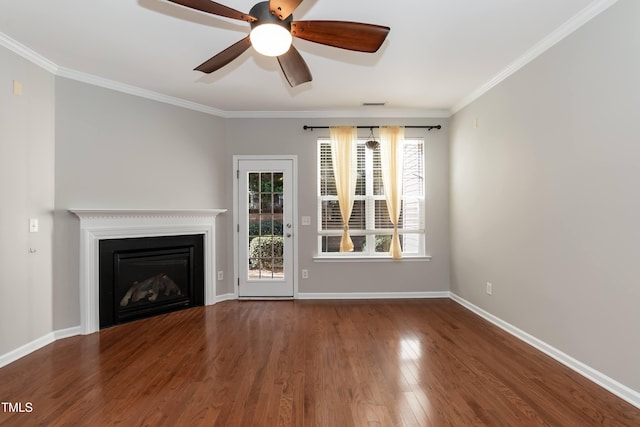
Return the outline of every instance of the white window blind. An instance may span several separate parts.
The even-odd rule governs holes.
[[[349,222],[350,233],[355,247],[352,253],[339,253],[340,241],[343,227],[333,174],[330,143],[329,139],[318,139],[318,253],[346,256],[384,256],[388,254],[393,228],[387,210],[382,176],[380,150],[366,148],[364,140],[357,140],[357,177],[356,194],[352,213]],[[399,224],[399,230],[402,249],[405,255],[424,255],[424,186],[424,143],[422,139],[405,139],[403,144],[404,154],[404,166],[402,206]]]

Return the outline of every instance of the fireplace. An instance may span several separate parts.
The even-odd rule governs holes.
[[[79,281],[81,330],[83,334],[90,334],[100,330],[100,292],[99,288],[100,276],[100,242],[118,239],[128,239],[199,235],[203,241],[204,287],[204,305],[213,305],[216,301],[216,288],[214,279],[216,275],[215,260],[215,224],[216,216],[225,212],[225,209],[157,210],[105,209],[73,209],[69,211],[80,219],[80,246]],[[161,273],[170,274],[159,270],[156,274],[149,275],[142,280],[151,279]],[[151,295],[144,296],[144,290],[139,299],[151,299]],[[168,297],[174,297],[178,293],[170,291]],[[148,283],[139,286],[149,286],[153,288],[153,284]],[[158,295],[153,302],[160,304]],[[158,290],[163,284],[154,284]],[[123,295],[118,303],[122,301]]]
[[[99,277],[100,329],[139,319],[196,306],[204,305],[204,248],[202,235],[185,235],[101,240],[99,244]]]

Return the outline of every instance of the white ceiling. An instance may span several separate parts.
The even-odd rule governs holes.
[[[356,115],[446,115],[458,109],[478,94],[612,4],[615,0],[391,0],[305,0],[294,12],[294,20],[345,20],[389,26],[391,30],[381,49],[375,54],[354,52],[294,39],[294,43],[310,67],[314,81],[294,88],[289,87],[275,58],[262,57],[250,49],[230,64],[209,75],[192,70],[199,64],[247,35],[250,24],[203,13],[163,0],[0,0],[0,40],[52,62],[59,75],[131,89],[197,104],[229,116],[312,113],[320,115],[338,112]],[[222,0],[222,4],[247,13],[256,0]],[[386,107],[362,108],[362,102],[386,102]]]

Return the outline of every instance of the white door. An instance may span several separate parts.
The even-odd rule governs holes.
[[[294,294],[294,266],[295,252],[293,235],[294,231],[294,208],[295,204],[293,186],[294,159],[239,159],[237,164],[238,194],[237,216],[238,220],[238,297],[285,297],[292,298]]]

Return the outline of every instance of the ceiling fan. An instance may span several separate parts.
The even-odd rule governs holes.
[[[284,75],[292,87],[313,80],[309,68],[297,49],[291,44],[293,36],[320,44],[356,51],[372,53],[378,51],[391,28],[377,25],[345,21],[314,20],[308,21],[293,21],[292,12],[303,0],[277,0],[263,1],[255,4],[247,14],[209,0],[168,0],[174,3],[207,13],[248,22],[252,28],[249,35],[214,56],[194,69],[206,73],[210,73],[223,67],[239,56],[251,46],[264,55],[276,57]]]

